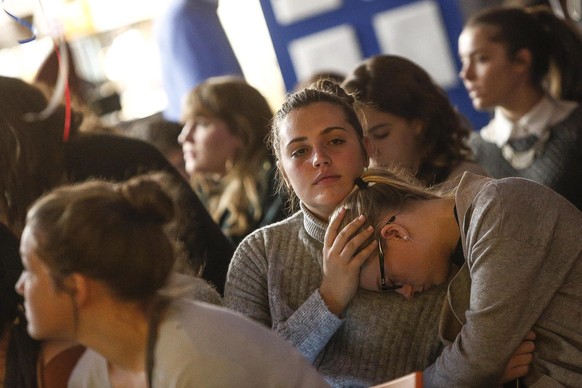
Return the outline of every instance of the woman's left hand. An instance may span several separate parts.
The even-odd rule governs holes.
[[[376,251],[376,240],[356,253],[373,232],[373,228],[370,226],[362,231],[357,231],[364,225],[365,217],[361,216],[352,221],[338,233],[338,228],[345,215],[345,210],[341,209],[336,216],[331,219],[324,238],[323,259],[323,279],[320,288],[321,295],[331,311],[339,317],[356,293],[359,285],[360,270],[365,261]]]

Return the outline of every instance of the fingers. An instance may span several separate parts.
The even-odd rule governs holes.
[[[513,353],[507,365],[502,377],[501,381],[505,382],[513,380],[517,378],[525,376],[529,372],[531,364],[533,360],[533,352],[535,349],[535,345],[534,341],[536,337],[535,333],[533,331],[529,331],[526,335],[524,339]]]
[[[369,226],[361,232],[357,232],[361,229],[365,222],[365,217],[362,215],[353,220],[339,232],[333,242],[332,247],[337,248],[341,255],[351,257],[358,249],[370,236],[373,232],[373,227]]]
[[[353,264],[360,268],[364,263],[369,258],[377,252],[377,246],[378,242],[374,239],[356,255],[352,257]],[[363,231],[359,236],[355,236],[359,238],[361,236],[363,239],[363,241],[357,245],[359,246],[369,237],[366,235],[365,239],[362,235]],[[373,233],[373,228],[371,226],[368,228],[368,232]]]
[[[324,240],[324,244],[328,247],[332,245],[338,233],[338,228],[345,216],[345,207],[341,207],[337,213],[332,216],[328,225],[325,235]]]
[[[532,353],[535,349],[535,344],[534,342],[529,340],[524,340],[518,347],[514,353],[516,355],[521,354]]]
[[[534,331],[532,330],[530,330],[526,335],[525,340],[529,340],[532,341],[536,339],[536,335]]]
[[[527,354],[514,355],[510,360],[508,366],[509,369],[513,369],[525,366],[529,366],[533,360],[533,354],[531,353],[525,353]]]

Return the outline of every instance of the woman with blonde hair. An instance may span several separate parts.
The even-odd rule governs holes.
[[[274,165],[265,143],[272,117],[272,111],[267,101],[260,92],[240,78],[231,76],[222,76],[208,79],[193,89],[187,97],[183,105],[182,120],[185,124],[179,139],[182,145],[187,171],[190,175],[192,184],[205,203],[214,220],[220,225],[224,233],[236,243],[240,242],[246,235],[258,227],[282,219],[281,202],[275,194],[272,186]]]
[[[330,236],[339,233],[335,249],[377,243],[377,254],[369,258],[359,273],[361,287],[374,291],[392,290],[411,301],[450,281],[440,320],[439,333],[446,347],[433,364],[424,370],[424,382],[427,387],[461,386],[465,387],[492,386],[498,383],[514,351],[533,329],[536,341],[531,368],[524,379],[527,386],[577,386],[582,378],[582,354],[580,350],[580,317],[582,313],[582,241],[578,233],[582,225],[582,213],[556,192],[538,183],[521,178],[494,179],[465,172],[457,187],[447,192],[426,188],[408,175],[383,169],[369,169],[356,179],[356,187],[338,208],[328,230]],[[363,242],[356,236],[363,235],[371,226],[375,229]]]

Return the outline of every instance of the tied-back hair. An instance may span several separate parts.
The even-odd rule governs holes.
[[[284,120],[293,112],[316,103],[325,102],[339,107],[343,112],[346,120],[354,129],[361,147],[362,153],[364,160],[368,160],[368,156],[366,148],[364,144],[364,133],[362,123],[364,118],[360,103],[352,95],[347,92],[338,84],[332,80],[328,79],[322,79],[301,90],[287,95],[285,101],[273,119],[269,136],[267,141],[277,160],[281,160],[281,139],[279,131]],[[282,172],[279,167],[276,174],[277,184],[277,191],[282,192],[288,200],[287,208],[291,211],[296,210],[298,205],[298,199],[292,189],[286,185]]]
[[[445,91],[437,85],[426,71],[411,61],[402,57],[391,55],[377,55],[368,59],[358,66],[346,77],[343,86],[346,90],[356,95],[359,100],[375,109],[409,120],[419,120],[422,124],[420,166],[415,176],[421,181],[431,185],[443,182],[460,162],[472,160],[471,150],[466,143],[471,131],[468,121],[451,104]]]
[[[512,59],[518,51],[525,48],[532,52],[531,77],[531,83],[546,90],[555,98],[582,102],[582,33],[572,25],[554,15],[545,5],[526,8],[499,7],[488,8],[476,14],[468,20],[465,27],[490,26],[497,29],[490,40],[506,45],[508,58]]]
[[[32,114],[40,113],[47,105],[47,100],[39,89],[19,79],[0,76],[0,172],[0,221],[6,224],[17,237],[21,235],[27,210],[34,200],[50,189],[66,182],[66,174],[63,137],[65,114],[64,106],[60,106],[48,117],[42,120],[28,117]],[[71,123],[71,134],[77,131],[82,118],[73,112]]]
[[[78,273],[104,283],[119,300],[139,302],[149,305],[154,299],[157,291],[165,285],[175,261],[174,245],[163,228],[174,216],[173,202],[160,185],[158,178],[161,173],[136,177],[122,183],[113,183],[102,181],[92,181],[58,188],[40,198],[29,211],[27,217],[27,228],[31,229],[36,252],[49,268],[56,286],[67,292],[63,279],[73,273]]]
[[[260,92],[240,78],[233,76],[211,77],[194,88],[187,97],[182,116],[182,122],[202,116],[224,120],[230,132],[242,140],[242,146],[232,160],[228,162],[226,175],[220,178],[218,184],[214,178],[199,174],[192,178],[193,186],[205,201],[209,212],[215,221],[222,225],[223,231],[230,236],[243,236],[263,217],[262,200],[269,192],[268,178],[272,165],[272,160],[265,143],[273,113],[266,99]]]
[[[366,217],[366,223],[361,227],[361,231],[371,225],[375,229],[375,233],[361,246],[365,246],[377,238],[380,231],[378,227],[388,213],[395,214],[413,207],[415,202],[419,201],[444,198],[454,196],[457,187],[449,188],[445,185],[436,185],[428,188],[420,182],[408,171],[402,168],[384,167],[368,168],[360,178],[365,184],[355,184],[354,188],[334,212],[334,216],[343,207],[345,211],[345,215],[338,230],[342,230],[350,222],[362,214]]]

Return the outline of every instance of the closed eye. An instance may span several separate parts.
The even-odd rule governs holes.
[[[375,131],[370,134],[370,137],[375,140],[381,140],[386,138],[390,135],[390,131]]]

